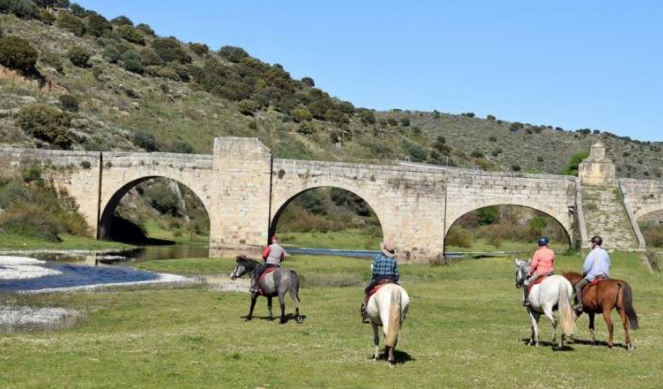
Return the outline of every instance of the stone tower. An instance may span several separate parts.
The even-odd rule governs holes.
[[[598,142],[591,147],[590,156],[579,165],[579,177],[583,186],[592,186],[613,187],[617,185],[616,174],[616,167],[613,161],[608,158],[606,154],[606,148],[604,144],[600,142]]]

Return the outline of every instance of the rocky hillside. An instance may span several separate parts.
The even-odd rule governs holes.
[[[215,136],[257,136],[280,157],[368,162],[400,159],[437,164],[446,164],[492,170],[561,173],[573,154],[585,150],[599,139],[608,145],[622,177],[662,177],[663,144],[634,141],[597,130],[586,129],[569,131],[556,127],[502,121],[495,117],[477,118],[471,112],[458,115],[433,112],[388,111],[380,112],[356,107],[317,88],[313,78],[294,80],[282,65],[263,63],[240,48],[228,46],[213,51],[203,43],[188,43],[157,36],[149,26],[121,17],[111,20],[67,1],[0,0],[0,142],[3,146],[105,150],[134,150],[209,153]]]

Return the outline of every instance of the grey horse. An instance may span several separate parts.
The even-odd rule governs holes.
[[[272,301],[273,297],[278,296],[281,311],[280,322],[282,324],[286,323],[285,308],[285,295],[288,291],[295,305],[296,321],[303,324],[304,318],[299,312],[300,307],[299,290],[299,279],[297,273],[291,269],[280,268],[275,271],[263,277],[259,285],[263,296],[267,297],[268,301],[269,318],[273,320],[272,305]],[[253,274],[261,264],[257,261],[241,256],[237,256],[236,265],[230,276],[232,280],[239,278],[246,274],[253,276]],[[251,293],[251,301],[250,310],[246,318],[246,322],[252,319],[255,306],[259,293]]]

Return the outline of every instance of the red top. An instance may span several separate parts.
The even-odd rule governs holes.
[[[544,246],[538,249],[535,253],[532,259],[529,271],[529,274],[532,275],[536,273],[540,275],[544,275],[553,272],[554,269],[555,255],[554,251],[549,248]]]

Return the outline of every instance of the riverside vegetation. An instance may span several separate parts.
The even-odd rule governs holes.
[[[301,326],[292,321],[283,326],[259,318],[268,315],[264,300],[256,306],[257,320],[244,324],[249,296],[243,293],[221,292],[202,286],[168,289],[126,289],[104,292],[5,296],[4,300],[16,305],[56,306],[85,311],[85,319],[72,329],[48,333],[25,333],[2,335],[3,360],[0,379],[6,387],[118,386],[123,387],[332,387],[336,388],[381,387],[387,379],[393,388],[476,387],[504,388],[549,386],[552,375],[566,387],[582,388],[605,387],[657,388],[663,378],[662,343],[659,329],[663,324],[658,296],[663,292],[661,273],[650,275],[635,254],[615,253],[613,257],[613,277],[629,280],[634,290],[635,308],[640,316],[641,329],[633,333],[636,350],[630,353],[621,348],[607,349],[604,344],[571,343],[569,351],[553,351],[547,342],[539,349],[524,345],[530,333],[528,316],[521,304],[522,290],[515,290],[513,257],[458,261],[449,266],[431,265],[405,265],[401,267],[402,283],[412,297],[411,309],[399,339],[396,370],[371,362],[373,348],[371,327],[360,324],[358,308],[364,284],[369,276],[370,261],[348,258],[293,256],[286,263],[302,277],[302,312],[307,318]],[[235,263],[232,259],[155,260],[134,265],[142,269],[193,275],[228,275]],[[557,271],[578,270],[583,261],[579,254],[558,256]],[[584,341],[590,339],[585,315],[578,322],[577,336]],[[602,320],[596,320],[598,341],[606,340],[606,327]],[[616,328],[616,343],[623,344],[623,332]],[[550,332],[544,326],[542,340],[549,341]]]

